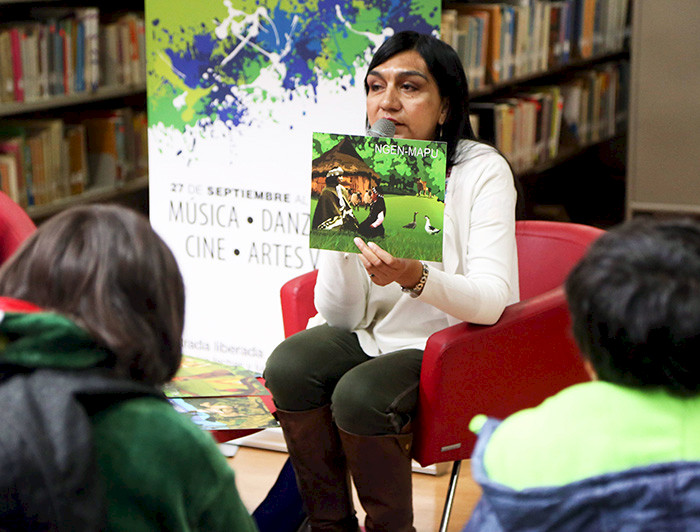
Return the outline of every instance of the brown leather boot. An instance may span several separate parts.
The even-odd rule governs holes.
[[[339,428],[339,433],[358,495],[366,514],[365,528],[367,532],[415,532],[413,525],[411,453],[412,433],[381,436],[364,436],[348,433]]]
[[[346,461],[336,426],[332,419],[330,405],[312,410],[292,412],[280,410],[276,410],[276,416],[282,428],[299,489],[308,517],[308,523],[311,531],[358,532],[358,522],[354,511]]]

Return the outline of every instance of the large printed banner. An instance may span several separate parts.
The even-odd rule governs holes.
[[[152,224],[173,250],[186,280],[187,313],[183,349],[184,354],[235,364],[260,372],[269,353],[283,338],[279,293],[282,283],[315,267],[319,250],[309,248],[311,145],[314,130],[363,135],[365,124],[363,77],[373,52],[390,34],[407,29],[436,34],[440,18],[439,0],[198,0],[146,0],[150,185],[150,215]]]

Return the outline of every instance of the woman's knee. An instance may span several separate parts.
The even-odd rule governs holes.
[[[264,375],[277,406],[284,410],[307,410],[328,404],[331,399],[331,393],[338,379],[347,371],[366,357],[356,345],[357,341],[353,334],[326,326],[320,326],[302,331],[286,339],[275,348],[268,359]]]
[[[418,399],[418,387],[422,355],[421,351],[412,349],[400,351],[375,358],[357,366],[343,376],[335,388],[332,398],[333,411],[338,426],[348,432],[364,435],[375,435],[396,434],[402,431],[412,419]]]
[[[384,406],[376,404],[376,395],[366,381],[362,379],[353,379],[350,375],[346,375],[337,384],[332,396],[332,406],[334,418],[338,427],[347,432],[364,435],[378,435],[390,432],[387,427],[387,416]]]
[[[294,401],[298,396],[308,378],[308,369],[298,355],[298,349],[297,342],[290,337],[278,345],[268,357],[263,375],[267,386],[276,402],[281,408],[289,402],[287,396]]]

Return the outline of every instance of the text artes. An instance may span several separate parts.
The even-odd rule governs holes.
[[[228,205],[218,205],[206,203],[175,201],[171,200],[169,206],[169,221],[173,221],[190,225],[205,226],[216,226],[224,228],[234,227],[238,228],[239,224],[235,207]]]

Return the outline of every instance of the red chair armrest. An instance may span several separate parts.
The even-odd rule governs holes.
[[[280,290],[281,302],[283,314],[283,321],[285,337],[288,337],[295,333],[305,329],[310,318],[318,313],[314,305],[314,291],[318,270],[314,270],[292,279],[284,284]]]
[[[547,397],[572,384],[589,380],[570,332],[570,318],[562,288],[556,288],[533,298],[507,307],[499,321],[493,326],[479,326],[462,323],[435,333],[428,340],[422,365],[419,406],[414,433],[414,457],[423,465],[469,458],[476,438],[468,429],[469,420],[478,413],[501,418],[523,408],[537,405]]]

